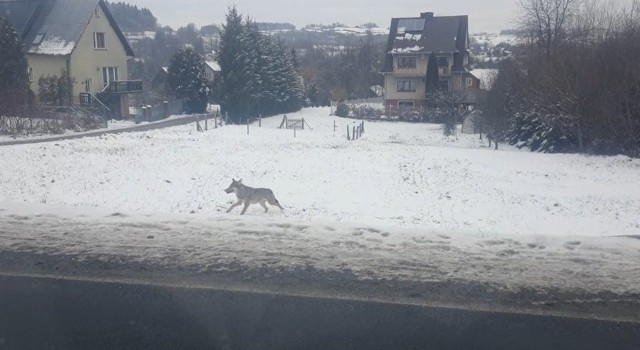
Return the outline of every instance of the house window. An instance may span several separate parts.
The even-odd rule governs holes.
[[[467,77],[466,80],[466,86],[468,87],[472,87],[473,85],[473,79],[471,77]]]
[[[36,35],[32,43],[34,45],[39,45],[42,41],[45,35],[45,33],[40,33]]]
[[[110,82],[114,81],[118,81],[118,68],[116,67],[104,67],[102,68],[103,72],[103,81],[104,87],[108,86]]]
[[[28,67],[28,78],[30,83],[33,82],[33,75],[34,77],[33,69],[30,67]]]
[[[94,35],[94,48],[97,49],[106,49],[105,33],[97,32],[95,32]]]
[[[443,91],[448,91],[449,89],[449,81],[447,80],[440,80],[439,83],[439,89]]]
[[[399,109],[407,110],[408,109],[412,109],[414,106],[414,102],[412,101],[399,101],[398,104]]]
[[[416,68],[417,62],[417,57],[398,57],[398,68]]]
[[[415,92],[416,90],[416,82],[413,80],[398,80],[397,83],[397,91],[400,92]]]
[[[94,15],[96,18],[100,18],[100,13],[98,9],[96,8],[94,11]]]
[[[447,57],[438,57],[438,66],[441,67],[448,67],[449,65],[449,58]]]

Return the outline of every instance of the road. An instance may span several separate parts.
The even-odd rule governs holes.
[[[631,323],[447,309],[362,301],[290,296],[260,293],[239,292],[200,288],[154,286],[138,284],[11,276],[0,276],[0,349],[494,349],[581,349],[640,350],[640,324]]]
[[[73,134],[60,136],[56,136],[44,138],[31,138],[8,141],[1,141],[0,146],[4,146],[41,143],[75,139],[86,137],[95,137],[107,134],[114,134],[128,132],[139,132],[181,125],[197,122],[195,121],[203,118],[203,115],[193,115],[191,116],[160,121],[151,123],[147,123],[125,128],[113,129],[101,129],[94,131],[77,134]]]

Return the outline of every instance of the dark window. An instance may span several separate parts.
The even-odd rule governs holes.
[[[95,34],[94,32],[94,48],[99,49],[105,49],[106,47],[105,37],[105,33],[96,32]]]
[[[416,90],[416,82],[413,80],[401,80],[397,81],[397,91],[400,92],[415,92]]]
[[[398,68],[416,68],[417,62],[417,58],[415,57],[398,57]]]
[[[398,107],[401,109],[410,109],[414,107],[414,102],[412,101],[399,101],[398,103]]]

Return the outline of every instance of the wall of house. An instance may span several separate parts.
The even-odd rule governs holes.
[[[103,79],[103,67],[117,67],[118,73],[118,80],[127,80],[128,75],[127,68],[127,57],[126,52],[115,31],[111,26],[100,6],[98,6],[91,18],[76,47],[71,55],[70,63],[71,67],[71,75],[75,78],[75,82],[73,90],[74,102],[79,103],[79,94],[85,91],[85,81],[89,79],[92,81],[91,92],[95,94],[104,88]],[[98,49],[94,48],[94,33],[98,32],[105,33],[106,49]]]
[[[27,55],[27,57],[29,68],[32,70],[30,87],[36,96],[37,97],[39,93],[39,88],[38,81],[40,77],[45,77],[48,75],[54,76],[52,75],[60,76],[62,71],[66,69],[66,64],[67,56],[39,55]]]
[[[403,76],[385,75],[385,100],[421,100],[425,98],[426,90],[425,81],[425,77],[412,76],[414,77]],[[416,85],[416,92],[397,92],[397,80],[411,80],[415,81]]]

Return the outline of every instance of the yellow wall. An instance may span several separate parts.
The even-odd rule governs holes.
[[[79,94],[85,91],[85,80],[92,79],[92,83],[91,92],[96,93],[104,89],[102,67],[118,67],[118,80],[127,80],[127,56],[124,48],[117,36],[115,30],[110,26],[109,22],[100,6],[97,6],[98,16],[94,13],[73,52],[70,59],[71,74],[75,81],[73,89],[74,102],[79,102]],[[94,32],[100,32],[105,33],[106,49],[94,49]]]
[[[40,77],[45,77],[48,75],[54,76],[52,75],[60,76],[62,71],[66,69],[66,56],[35,55],[27,55],[28,63],[29,67],[32,71],[32,78],[30,87],[37,97],[38,96],[39,90],[38,81]]]

